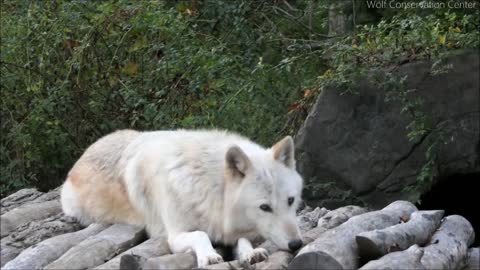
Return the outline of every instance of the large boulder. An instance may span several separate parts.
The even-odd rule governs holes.
[[[348,203],[344,198],[357,198],[375,207],[381,207],[393,201],[401,199],[414,199],[427,189],[416,189],[419,185],[417,177],[426,161],[426,150],[437,137],[443,136],[432,172],[435,180],[455,174],[480,172],[479,151],[480,100],[479,91],[479,51],[462,51],[448,57],[442,62],[441,67],[446,67],[447,72],[434,75],[432,68],[438,69],[438,63],[426,62],[418,62],[397,67],[398,76],[407,76],[404,89],[414,89],[407,96],[410,101],[418,97],[424,102],[417,108],[426,114],[434,129],[411,141],[407,136],[408,131],[406,127],[413,121],[410,112],[400,112],[405,104],[397,100],[386,101],[387,91],[367,79],[360,79],[355,87],[358,94],[342,94],[345,90],[332,87],[323,89],[305,122],[296,137],[298,168],[306,180],[307,188],[305,195],[306,199],[324,205],[329,208]]]

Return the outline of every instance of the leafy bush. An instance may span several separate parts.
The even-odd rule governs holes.
[[[328,10],[340,2],[335,0],[259,1],[202,0],[179,1],[25,1],[2,0],[0,13],[1,33],[0,77],[1,82],[0,197],[25,186],[35,186],[43,190],[58,186],[63,180],[68,170],[86,147],[100,137],[117,129],[130,128],[142,130],[188,128],[224,128],[239,132],[265,145],[269,145],[284,135],[296,133],[320,89],[331,83],[343,84],[347,93],[353,79],[371,69],[383,69],[396,64],[399,59],[435,57],[448,50],[466,47],[478,47],[478,11],[450,10],[424,11],[367,9],[364,1],[341,2],[346,15],[353,19],[352,33],[339,36],[328,36]],[[411,135],[421,134],[422,121],[413,121]],[[393,86],[398,79],[392,79]]]
[[[289,16],[279,13],[279,5],[266,1],[128,1],[6,1],[2,2],[1,19],[1,101],[2,135],[0,143],[1,168],[0,173],[2,196],[21,187],[30,186],[47,189],[57,186],[62,182],[68,170],[86,147],[100,137],[117,129],[130,128],[142,130],[188,128],[225,128],[242,133],[268,146],[289,131],[285,127],[289,105],[301,97],[304,88],[312,82],[321,66],[320,59],[310,58],[304,51],[296,52],[286,50],[290,40],[314,37],[303,25],[292,25]],[[306,20],[302,12],[307,8],[308,0],[297,4],[298,21]],[[323,23],[314,23],[315,27],[322,27]]]

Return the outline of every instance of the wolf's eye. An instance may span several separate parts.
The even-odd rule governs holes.
[[[288,200],[288,205],[291,206],[292,205],[294,201],[294,197],[289,197]]]
[[[260,204],[260,209],[266,212],[272,212],[272,210],[270,206],[266,204],[262,204],[261,206]]]

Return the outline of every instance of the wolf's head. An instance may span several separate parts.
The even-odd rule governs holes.
[[[295,171],[294,144],[292,139],[289,135],[267,150],[248,154],[237,146],[231,146],[226,153],[226,177],[227,183],[226,188],[228,205],[225,211],[229,211],[229,222],[228,227],[234,227],[236,231],[248,231],[252,229],[258,234],[275,243],[279,248],[287,250],[298,250],[302,244],[301,237],[296,218],[296,210],[301,200],[301,193],[303,186],[303,181],[300,175]]]

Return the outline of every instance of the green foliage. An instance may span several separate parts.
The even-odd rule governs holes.
[[[478,9],[475,14],[460,14],[450,11],[440,14],[435,13],[424,17],[406,12],[394,16],[388,20],[382,20],[377,24],[359,26],[356,32],[325,48],[325,52],[331,52],[330,67],[319,79],[320,87],[331,84],[344,87],[347,92],[352,90],[352,83],[355,78],[371,73],[384,72],[393,73],[399,65],[422,59],[439,59],[448,51],[461,48],[479,48],[480,41],[478,33],[479,21]]]
[[[293,134],[303,121],[317,94],[328,84],[339,84],[348,92],[352,91],[352,83],[358,76],[390,68],[392,76],[385,88],[391,87],[391,97],[402,101],[406,112],[414,111],[408,135],[415,139],[432,129],[427,116],[420,113],[421,101],[413,99],[394,76],[395,67],[401,63],[426,58],[440,59],[441,54],[457,48],[478,47],[478,10],[471,12],[441,10],[428,15],[421,12],[367,9],[362,1],[357,5],[343,5],[347,15],[354,18],[355,32],[342,36],[328,36],[328,7],[339,2],[334,0],[262,1],[198,0],[178,1],[24,1],[2,0],[0,13],[1,33],[0,58],[1,86],[0,191],[0,197],[23,186],[35,186],[41,189],[48,189],[59,185],[74,162],[88,145],[113,130],[127,128],[144,130],[186,128],[225,128],[239,132],[267,146],[285,134]],[[440,63],[432,69],[432,75],[449,71]]]
[[[269,1],[52,1],[16,1],[4,0],[1,4],[1,123],[2,135],[0,143],[1,166],[0,171],[0,196],[22,187],[31,185],[46,190],[62,183],[68,170],[86,147],[100,137],[116,129],[129,128],[144,130],[186,128],[225,128],[242,133],[267,146],[292,130],[286,128],[289,105],[302,96],[304,88],[313,82],[322,62],[305,51],[293,51],[286,48],[300,40],[316,38],[313,32],[323,30],[325,16],[315,16],[309,21],[307,15],[323,9],[309,9],[309,1],[300,1],[293,7]]]

